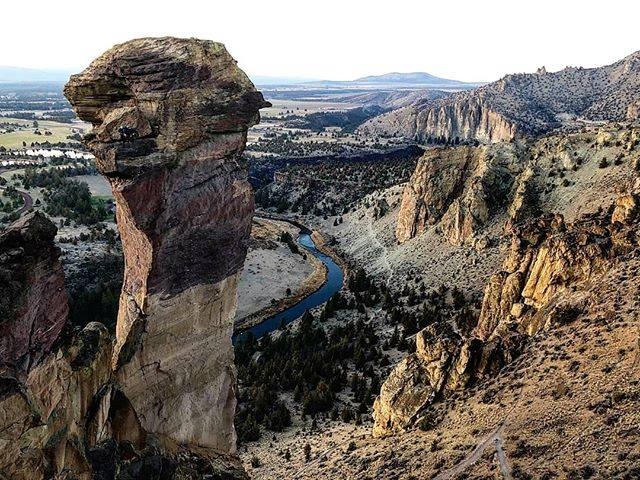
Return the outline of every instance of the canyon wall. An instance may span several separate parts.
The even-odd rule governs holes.
[[[439,99],[427,101],[421,100],[412,105],[405,106],[378,116],[366,122],[358,128],[359,132],[370,135],[378,135],[401,136],[423,143],[440,142],[450,140],[466,141],[475,140],[485,143],[493,143],[513,140],[520,132],[517,124],[496,111],[481,97],[466,95],[454,96],[450,99]]]
[[[429,99],[419,99],[414,103],[370,119],[357,129],[362,133],[373,135],[401,136],[422,143],[437,143],[463,141],[494,143],[543,134],[563,125],[580,125],[582,119],[593,120],[623,121],[636,119],[638,114],[638,92],[640,88],[640,51],[612,64],[597,68],[577,68],[569,67],[557,72],[547,72],[544,68],[533,74],[510,74],[499,80],[470,91],[458,92],[443,98]]]
[[[419,235],[432,226],[436,226],[439,230],[451,243],[459,245],[471,238],[505,205],[513,185],[514,179],[520,168],[516,160],[516,146],[508,144],[485,147],[436,148],[427,150],[419,160],[415,170],[404,190],[396,227],[396,238],[400,244]]]
[[[492,236],[495,243],[515,226],[542,213],[566,213],[572,221],[579,213],[594,213],[599,208],[608,207],[621,192],[634,189],[633,181],[639,160],[635,150],[640,141],[640,129],[635,125],[619,126],[611,125],[575,133],[552,135],[533,140],[478,146],[440,147],[428,149],[419,160],[411,177],[404,188],[395,231],[397,243],[404,243],[432,228],[453,245],[487,246]]]
[[[537,333],[572,321],[588,308],[591,299],[586,289],[617,262],[623,262],[637,253],[640,245],[638,204],[638,194],[629,194],[618,198],[610,212],[587,215],[568,225],[560,215],[547,214],[528,220],[513,230],[511,244],[501,270],[493,275],[486,286],[478,321],[470,336],[464,337],[448,325],[433,324],[416,334],[416,352],[401,361],[382,386],[380,395],[374,405],[374,435],[380,436],[410,428],[420,422],[429,422],[429,406],[472,384],[495,377],[503,367],[519,356],[525,344]]]

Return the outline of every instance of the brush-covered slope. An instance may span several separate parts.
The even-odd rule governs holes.
[[[401,135],[423,143],[444,141],[471,140],[487,143],[509,140],[523,136],[540,134],[577,119],[588,121],[618,121],[638,118],[640,103],[640,51],[613,64],[597,68],[580,68],[568,67],[558,72],[548,73],[543,68],[534,74],[510,74],[500,80],[470,91],[460,92],[442,99],[422,100],[413,104],[373,118],[360,127],[360,132],[372,134]]]

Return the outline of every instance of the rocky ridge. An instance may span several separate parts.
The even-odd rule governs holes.
[[[568,212],[573,220],[579,211],[585,212],[594,211],[590,204],[613,200],[618,186],[633,187],[628,183],[639,163],[638,148],[640,132],[636,125],[608,126],[576,133],[555,135],[528,141],[505,143],[484,146],[428,149],[419,161],[411,178],[405,187],[396,227],[396,239],[402,243],[422,234],[429,229],[434,229],[454,245],[469,244],[483,247],[491,237],[500,237],[504,230],[539,213],[559,211]]]
[[[560,126],[580,120],[587,122],[636,120],[638,112],[638,96],[640,89],[640,53],[637,52],[613,64],[597,68],[580,68],[568,67],[558,72],[549,73],[542,69],[534,74],[513,74],[474,90],[457,93],[441,99],[423,100],[371,119],[359,127],[359,131],[366,134],[403,136],[422,143],[452,141],[478,141],[484,143],[507,141],[526,136],[540,135]]]
[[[3,343],[0,406],[1,475],[16,479],[73,478],[247,478],[236,457],[233,418],[235,406],[235,378],[231,340],[238,276],[245,257],[253,206],[246,165],[240,158],[249,126],[259,121],[258,110],[266,103],[221,44],[193,39],[147,38],[115,46],[68,82],[65,93],[81,118],[95,126],[87,142],[116,196],[118,225],[122,238],[126,267],[114,344],[105,326],[92,322],[80,331],[65,330],[67,312],[64,280],[53,242],[56,227],[36,213],[13,225],[0,237],[2,270],[11,291],[22,292],[21,303],[2,306],[10,315],[2,324],[8,338],[26,342],[29,351]],[[26,324],[33,333],[24,337]],[[37,306],[49,316],[31,310]]]
[[[531,338],[544,331],[572,322],[592,305],[588,286],[614,266],[637,256],[640,240],[638,233],[637,193],[620,197],[609,212],[586,216],[568,226],[561,216],[549,214],[532,219],[514,229],[510,248],[501,270],[492,276],[486,287],[478,322],[469,336],[460,335],[452,326],[433,324],[416,335],[416,352],[400,363],[385,382],[374,406],[374,436],[404,430],[421,422],[430,422],[430,408],[432,404],[485,379],[495,377],[503,367],[519,356]]]

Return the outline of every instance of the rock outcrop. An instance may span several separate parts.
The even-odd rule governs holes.
[[[478,241],[501,236],[527,220],[543,213],[568,213],[571,221],[579,217],[578,213],[592,213],[608,205],[622,191],[636,191],[633,183],[640,160],[638,149],[640,131],[637,126],[631,124],[596,128],[574,133],[548,136],[533,140],[472,147],[468,146],[429,148],[418,161],[414,172],[404,189],[396,227],[396,239],[400,244],[422,234],[425,230],[433,229],[455,245],[478,245]],[[628,195],[619,199],[614,220],[623,222],[637,215],[637,195]]]
[[[94,133],[87,139],[101,170],[109,179],[117,200],[117,216],[127,262],[115,340],[100,322],[74,329],[67,323],[68,309],[63,273],[54,242],[56,227],[40,213],[29,214],[0,234],[1,309],[0,379],[0,477],[19,480],[70,479],[244,479],[248,478],[234,452],[235,377],[231,339],[238,275],[244,259],[253,207],[246,166],[240,158],[248,127],[259,120],[258,110],[265,102],[222,45],[207,41],[166,38],[137,40],[112,48],[81,74],[71,78],[65,92],[82,117],[94,123]]]
[[[4,299],[2,333],[3,361],[0,376],[0,474],[15,479],[36,479],[53,478],[66,469],[82,479],[94,478],[91,457],[92,447],[110,434],[106,424],[112,422],[115,411],[103,410],[97,415],[96,403],[104,390],[110,388],[112,375],[111,365],[112,339],[105,327],[97,323],[90,323],[82,331],[68,332],[68,308],[62,268],[58,259],[59,249],[53,244],[57,228],[42,214],[34,211],[8,227],[0,236],[0,255],[4,280],[2,286]],[[135,424],[129,424],[128,431],[135,429]],[[130,438],[123,434],[122,441]]]
[[[59,259],[60,250],[52,243],[58,229],[42,214],[34,211],[13,224],[0,235],[0,373],[10,374],[21,377],[28,372],[48,354],[67,322],[68,306],[66,292],[64,286],[64,274]]]
[[[628,222],[624,225],[618,221],[601,216],[590,216],[567,226],[560,215],[545,215],[527,223],[517,230],[512,238],[512,244],[502,269],[491,277],[486,288],[478,324],[474,332],[477,337],[484,340],[505,336],[508,332],[516,330],[531,336],[543,329],[548,328],[559,319],[557,307],[551,315],[550,306],[559,301],[561,292],[569,288],[578,288],[610,267],[614,259],[627,253],[639,245],[640,238],[632,223]],[[566,312],[580,307],[562,304],[559,308]],[[619,205],[631,195],[616,200]]]
[[[452,140],[476,140],[487,143],[513,140],[519,133],[518,126],[492,107],[491,103],[480,96],[454,94],[449,97],[427,101],[421,100],[412,105],[405,106],[373,118],[358,127],[358,131],[370,135],[380,135],[401,136],[423,143],[436,143]]]
[[[247,129],[259,121],[258,110],[267,104],[221,43],[189,39],[140,39],[115,46],[92,63],[83,73],[72,76],[64,92],[81,119],[93,123],[94,131],[87,144],[96,157],[99,171],[109,179],[116,200],[117,217],[125,258],[125,276],[118,317],[113,365],[118,382],[146,431],[164,435],[178,442],[196,444],[229,453],[234,450],[235,377],[231,339],[239,272],[244,262],[253,208],[252,192],[247,180],[247,164],[240,158],[246,142]]]
[[[478,321],[470,336],[464,337],[452,331],[449,325],[433,324],[416,334],[416,352],[400,362],[384,383],[374,406],[374,435],[380,436],[405,429],[429,418],[429,407],[436,401],[457,390],[495,375],[520,354],[529,338],[544,330],[573,321],[588,307],[590,300],[587,287],[617,263],[639,249],[638,217],[635,212],[635,195],[626,195],[616,200],[612,215],[606,213],[587,215],[568,226],[560,215],[547,214],[530,220],[514,229],[510,248],[501,270],[491,277],[486,287]]]
[[[371,119],[359,127],[359,131],[369,134],[399,135],[424,143],[460,140],[467,140],[491,143],[512,140],[519,137],[542,134],[566,123],[573,123],[575,119],[623,121],[637,118],[638,106],[637,99],[640,92],[640,51],[613,64],[597,68],[566,68],[560,72],[508,75],[497,81],[470,91],[460,92],[444,98],[417,102]]]
[[[403,359],[394,369],[382,386],[380,394],[374,403],[374,415],[375,421],[373,429],[374,436],[379,436],[402,430],[416,423],[430,404],[448,393],[465,387],[472,378],[482,343],[475,339],[465,341],[447,324],[433,324],[416,334],[416,352]]]
[[[634,222],[640,214],[640,195],[634,194],[628,194],[617,199],[612,217],[612,222],[614,223],[618,222],[624,224],[629,224]]]
[[[429,227],[436,225],[442,233],[452,244],[461,244],[473,237],[506,202],[514,181],[515,171],[519,168],[515,163],[515,147],[510,144],[490,149],[486,147],[438,148],[429,150],[420,158],[413,174],[404,190],[396,230],[396,239],[402,243],[422,233]]]

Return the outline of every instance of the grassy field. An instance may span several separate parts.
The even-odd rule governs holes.
[[[361,106],[353,103],[334,101],[302,100],[296,99],[288,100],[268,99],[272,103],[272,107],[261,109],[261,114],[266,117],[276,117],[284,115],[297,115],[304,116],[313,113],[335,111],[341,111]]]
[[[42,143],[46,141],[52,143],[73,141],[66,137],[78,132],[82,133],[88,129],[88,125],[83,123],[78,123],[68,124],[45,120],[38,120],[38,130],[43,133],[40,135],[34,134],[33,121],[7,118],[0,118],[0,124],[8,123],[24,125],[22,129],[9,133],[0,133],[0,145],[8,149],[18,149],[23,148],[23,141],[29,146],[33,142],[37,142]],[[52,135],[44,135],[44,131],[50,131]]]

